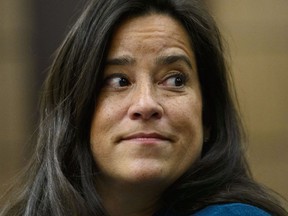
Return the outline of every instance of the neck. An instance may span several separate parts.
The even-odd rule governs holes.
[[[159,191],[159,184],[158,188],[151,185],[127,184],[123,183],[119,184],[115,184],[107,183],[107,181],[97,181],[96,186],[99,193],[102,199],[103,204],[105,208],[111,216],[151,216],[159,209],[161,205],[160,196],[163,191]]]

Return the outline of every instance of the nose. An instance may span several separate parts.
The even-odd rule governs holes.
[[[151,86],[143,84],[142,84],[140,88],[136,88],[133,93],[132,99],[131,100],[131,104],[128,110],[128,114],[130,119],[135,120],[140,119],[144,120],[155,119],[160,119],[163,115],[163,108],[161,104],[159,102],[157,98],[158,98]]]

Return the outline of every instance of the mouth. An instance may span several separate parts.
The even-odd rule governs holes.
[[[166,136],[162,135],[158,133],[144,133],[140,132],[142,133],[137,133],[125,136],[120,139],[120,142],[123,141],[138,143],[143,144],[155,144],[160,142],[164,142],[171,141],[171,139]]]

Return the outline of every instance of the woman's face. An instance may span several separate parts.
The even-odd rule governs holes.
[[[161,187],[166,187],[178,178],[200,157],[203,140],[202,105],[202,101],[195,57],[186,31],[179,22],[168,16],[154,14],[130,19],[121,24],[114,34],[112,39],[104,72],[104,80],[91,125],[90,142],[94,158],[100,172],[100,179],[107,183],[157,183]]]

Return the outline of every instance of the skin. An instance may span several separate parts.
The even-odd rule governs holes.
[[[153,14],[126,20],[117,28],[113,36],[108,54],[107,62],[104,72],[103,86],[100,94],[92,121],[90,137],[91,147],[95,161],[100,172],[96,180],[96,186],[102,198],[105,207],[111,215],[151,215],[161,205],[160,194],[178,178],[200,157],[203,141],[202,100],[195,58],[189,38],[186,31],[180,23],[167,15]]]

